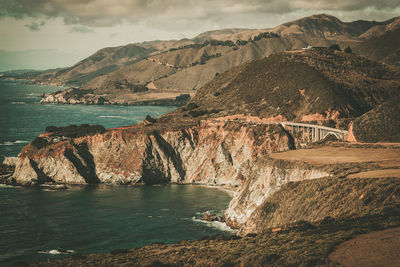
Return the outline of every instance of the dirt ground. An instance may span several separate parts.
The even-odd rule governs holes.
[[[348,147],[342,147],[324,146],[315,148],[295,150],[272,154],[269,156],[275,159],[298,161],[303,161],[315,165],[339,164],[343,163],[362,162],[374,162],[383,167],[400,167],[400,148],[382,148],[378,147],[374,148]]]
[[[146,92],[132,93],[127,93],[114,95],[110,98],[113,100],[129,102],[130,101],[146,101],[164,99],[174,99],[178,96],[185,93],[189,93],[193,95],[193,92],[181,91],[167,91],[151,90]]]
[[[385,177],[395,177],[400,178],[400,169],[385,169],[381,170],[378,170],[368,171],[352,174],[351,174],[346,177],[351,178],[366,178]]]
[[[358,266],[400,266],[400,227],[360,235],[348,241],[344,242],[337,247],[334,252],[329,255],[329,258],[332,262],[340,264],[347,267]]]

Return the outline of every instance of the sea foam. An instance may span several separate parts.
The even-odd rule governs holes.
[[[207,226],[218,229],[218,230],[223,231],[234,233],[237,233],[238,231],[229,227],[226,223],[217,221],[206,221],[199,219],[195,218],[197,217],[192,217],[192,221],[206,224]]]
[[[76,252],[73,250],[65,250],[51,249],[53,250],[48,250],[40,251],[37,253],[44,254],[58,255],[63,254],[71,254]]]
[[[16,144],[30,143],[28,141],[22,140],[17,140],[15,141],[6,141],[2,143],[0,143],[0,146],[10,146]]]

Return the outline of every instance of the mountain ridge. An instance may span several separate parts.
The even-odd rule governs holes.
[[[376,60],[383,60],[389,63],[398,64],[397,60],[393,60],[392,53],[398,53],[392,45],[389,50],[381,45],[375,45],[375,53],[371,54],[363,46],[371,47],[376,38],[383,38],[388,31],[400,25],[400,17],[394,18],[382,22],[366,21],[343,22],[336,17],[325,14],[318,14],[282,24],[272,28],[259,30],[243,29],[225,29],[206,32],[198,35],[191,39],[145,42],[110,48],[103,48],[91,56],[66,69],[49,73],[35,74],[32,78],[34,82],[60,84],[81,87],[82,92],[89,92],[97,97],[101,97],[113,103],[127,103],[163,99],[174,99],[178,96],[184,94],[190,95],[210,81],[217,75],[245,62],[265,57],[274,53],[300,49],[309,45],[316,46],[329,46],[336,43],[342,47],[350,46],[354,48],[356,52]],[[78,95],[70,101],[76,103],[93,102],[90,95],[86,95],[84,100]],[[382,51],[387,55],[382,58],[378,58]],[[138,93],[137,87],[146,88]]]

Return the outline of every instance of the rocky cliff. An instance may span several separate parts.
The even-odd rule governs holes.
[[[162,124],[146,125],[142,124],[124,128],[111,129],[103,134],[99,134],[74,138],[58,138],[49,133],[38,137],[47,141],[42,146],[32,143],[25,147],[20,155],[14,176],[19,183],[42,183],[48,181],[52,181],[60,183],[95,183],[100,182],[118,184],[149,184],[170,182],[185,183],[197,183],[219,185],[239,186],[257,160],[271,152],[282,151],[290,149],[292,145],[289,135],[281,126],[248,124],[231,121],[211,121],[205,120],[196,122],[191,126],[172,128]]]
[[[294,148],[295,143],[292,136],[279,124],[273,125],[242,122],[220,118],[221,119],[200,120],[166,124],[159,122],[147,125],[142,124],[121,128],[110,129],[105,132],[72,138],[49,132],[41,135],[23,149],[18,158],[13,178],[18,184],[31,185],[47,183],[84,184],[102,183],[135,185],[167,183],[190,183],[214,186],[224,186],[237,192],[226,213],[228,223],[233,227],[238,227],[243,224],[257,207],[269,196],[287,182],[330,176],[329,172],[305,164],[301,165],[271,159],[267,156],[273,152],[287,151]]]

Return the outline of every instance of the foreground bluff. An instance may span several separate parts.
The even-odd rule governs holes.
[[[398,69],[368,60],[354,55],[328,49],[282,53],[241,65],[218,76],[211,82],[199,90],[195,97],[185,106],[160,118],[154,124],[150,122],[69,137],[62,133],[49,130],[23,149],[16,163],[14,178],[20,184],[39,184],[48,182],[82,184],[95,183],[128,184],[187,183],[227,186],[238,190],[227,212],[228,222],[233,226],[243,225],[262,202],[283,185],[293,181],[333,176],[333,169],[270,159],[269,153],[284,151],[307,145],[300,136],[293,136],[282,126],[270,122],[289,121],[310,122],[346,129],[354,119],[370,111],[399,94],[400,82]]]

